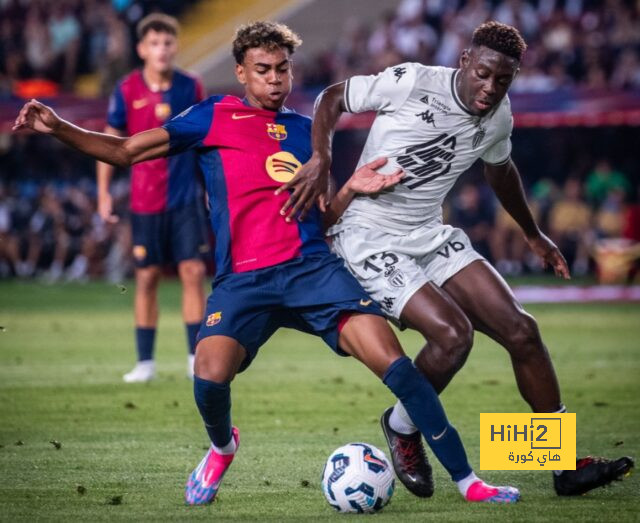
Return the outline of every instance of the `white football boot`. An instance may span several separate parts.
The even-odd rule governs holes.
[[[123,376],[123,381],[127,383],[138,383],[147,382],[155,378],[155,360],[144,360],[142,361],[138,361],[134,368],[128,373]]]

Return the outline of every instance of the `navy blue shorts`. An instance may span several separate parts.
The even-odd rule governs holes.
[[[182,261],[193,259],[201,259],[208,254],[210,249],[207,238],[204,212],[201,205],[195,203],[187,206],[158,213],[148,214],[132,213],[131,217],[133,241],[133,256],[137,267],[142,268],[149,266],[171,263],[177,264]]]
[[[239,371],[247,368],[261,347],[279,327],[287,327],[319,336],[339,355],[347,355],[338,346],[338,324],[342,313],[350,311],[384,316],[382,311],[344,266],[344,262],[331,253],[310,255],[294,259],[279,265],[242,273],[227,274],[214,281],[212,292],[208,299],[204,319],[199,331],[198,340],[215,335],[224,335],[236,340],[247,350],[247,356]]]

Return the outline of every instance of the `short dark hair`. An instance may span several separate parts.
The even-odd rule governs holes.
[[[484,23],[476,28],[472,36],[472,45],[477,46],[484,46],[508,56],[521,61],[527,46],[519,31],[514,27],[495,21],[490,21]]]
[[[242,64],[247,50],[253,48],[263,47],[269,50],[273,50],[284,47],[288,49],[289,54],[293,54],[296,48],[303,43],[299,35],[294,32],[287,26],[281,23],[265,21],[258,21],[240,26],[237,30],[235,34],[232,46],[232,52],[237,64]]]
[[[140,20],[136,27],[136,32],[138,40],[142,40],[148,32],[152,30],[161,33],[168,33],[177,37],[179,30],[179,24],[176,18],[162,13],[152,13]]]

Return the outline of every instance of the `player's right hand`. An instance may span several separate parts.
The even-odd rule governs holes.
[[[49,107],[41,103],[34,99],[32,99],[24,105],[18,115],[11,130],[16,131],[22,129],[31,129],[44,134],[53,133],[60,124],[61,120],[55,112]]]
[[[119,221],[119,217],[113,213],[113,200],[111,195],[107,192],[98,194],[97,209],[98,213],[102,220],[106,223],[116,223]]]
[[[317,155],[313,155],[307,163],[303,164],[292,179],[277,189],[275,193],[277,195],[285,191],[290,191],[290,197],[281,209],[280,214],[285,217],[286,221],[290,221],[296,217],[302,221],[315,203],[321,212],[325,212],[329,201],[329,169],[331,162],[330,158],[321,158]]]

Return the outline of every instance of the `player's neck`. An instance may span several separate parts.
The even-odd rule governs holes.
[[[173,68],[165,72],[159,72],[152,69],[150,67],[144,66],[142,70],[142,74],[145,82],[151,91],[155,92],[168,90],[171,86],[173,74]]]
[[[453,87],[455,91],[455,94],[460,101],[469,112],[470,112],[468,100],[465,100],[462,95],[462,85],[460,70],[458,70],[455,79]]]
[[[257,99],[245,93],[243,100],[244,104],[254,108],[267,111],[278,112],[282,110],[283,105],[279,107],[266,107],[261,104]]]

